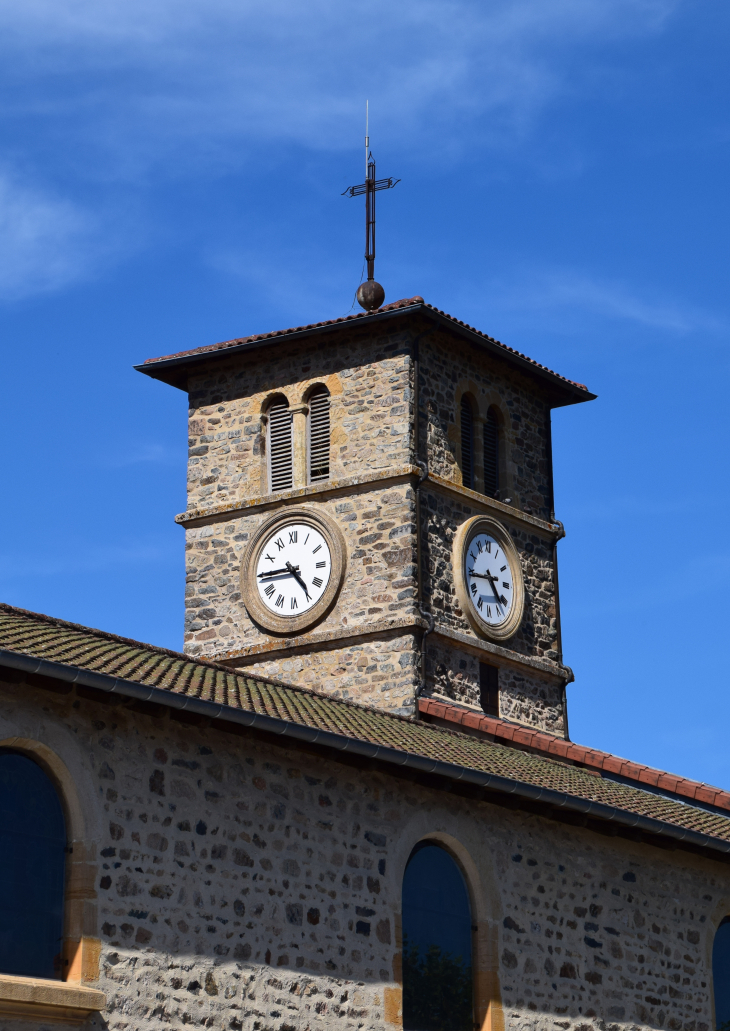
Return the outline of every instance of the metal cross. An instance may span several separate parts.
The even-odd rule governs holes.
[[[367,281],[373,281],[374,277],[375,243],[375,192],[392,188],[402,180],[390,178],[377,180],[375,162],[370,151],[368,152],[367,163],[367,175],[364,183],[350,187],[343,192],[342,196],[356,197],[364,194],[366,198],[366,244],[365,259],[367,263]]]

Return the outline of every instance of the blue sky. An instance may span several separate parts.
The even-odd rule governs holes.
[[[407,0],[354,3],[229,0],[8,0],[0,8],[0,323],[4,360],[4,497],[0,551],[0,596],[12,603],[176,648],[182,643],[183,534],[171,519],[184,508],[186,397],[131,370],[133,362],[222,339],[338,316],[349,310],[362,265],[362,205],[339,194],[362,177],[363,106],[368,97],[378,174],[402,177],[396,191],[380,195],[377,274],[390,300],[416,294],[596,391],[597,402],[555,412],[556,515],[567,525],[560,558],[565,657],[577,675],[569,694],[572,739],[696,778],[730,786],[727,648],[728,520],[728,274],[730,135],[728,52],[730,8],[717,0]]]

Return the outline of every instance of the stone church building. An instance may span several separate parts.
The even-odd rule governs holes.
[[[145,362],[138,370],[190,395],[188,509],[176,517],[187,539],[185,653],[181,654],[4,605],[0,607],[0,862],[0,1031],[69,1025],[118,1031],[206,1028],[258,1031],[599,1031],[640,1028],[707,1031],[730,1019],[726,960],[730,965],[730,794],[573,743],[569,738],[566,686],[574,677],[562,654],[557,555],[563,528],[554,513],[550,409],[593,400],[588,390],[415,297],[369,313],[218,344]]]

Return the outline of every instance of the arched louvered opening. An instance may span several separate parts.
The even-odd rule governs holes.
[[[407,864],[402,887],[403,969],[403,1029],[408,1031],[473,1031],[472,922],[470,902],[464,877],[451,855],[434,842],[425,841],[416,846]]]
[[[292,418],[288,402],[285,398],[280,398],[273,401],[268,410],[268,458],[270,490],[274,492],[291,489],[293,485],[292,424]]]
[[[461,400],[461,460],[462,482],[465,487],[473,489],[474,485],[474,417],[471,402],[467,396],[463,396]]]
[[[24,755],[3,750],[0,754],[0,913],[0,972],[4,974],[44,978],[61,978],[62,963],[66,831],[62,807],[54,785],[38,764]]]
[[[499,424],[497,416],[493,408],[490,408],[484,425],[484,492],[487,496],[496,497],[499,489]]]
[[[715,1027],[720,1031],[726,1031],[730,1026],[730,917],[726,916],[721,922],[714,937],[712,959],[713,990],[715,1014]]]
[[[309,398],[308,437],[308,476],[310,484],[328,480],[330,473],[330,395],[325,387],[318,387]]]

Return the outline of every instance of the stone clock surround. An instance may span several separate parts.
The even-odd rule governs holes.
[[[363,326],[326,339],[326,348],[313,341],[268,348],[234,361],[223,354],[190,378],[191,417],[189,507],[177,520],[186,527],[188,566],[186,649],[190,654],[217,658],[259,673],[403,712],[412,712],[420,677],[421,640],[429,621],[419,612],[415,488],[421,479],[422,601],[436,621],[426,649],[426,691],[470,706],[479,707],[479,661],[499,666],[503,716],[564,735],[564,685],[573,676],[561,662],[553,569],[554,542],[563,530],[550,519],[549,407],[542,391],[523,373],[504,367],[441,331],[420,342],[421,434],[430,474],[424,482],[413,452],[413,326],[376,336]],[[285,636],[265,634],[250,621],[242,601],[238,575],[245,548],[262,521],[281,509],[303,503],[317,506],[339,526],[346,544],[348,574],[330,613],[310,629]],[[487,513],[505,522],[520,551],[527,588],[525,619],[514,637],[500,646],[475,634],[457,600],[450,566],[453,535],[465,518]],[[308,487],[303,481],[304,459],[295,462],[295,489],[271,495],[266,489],[262,414],[271,395],[284,393],[291,406],[302,406],[315,385],[323,382],[332,397],[331,480]],[[461,486],[456,418],[458,392],[466,387],[483,409],[499,400],[503,417],[503,479],[508,479],[514,503],[507,505]]]

